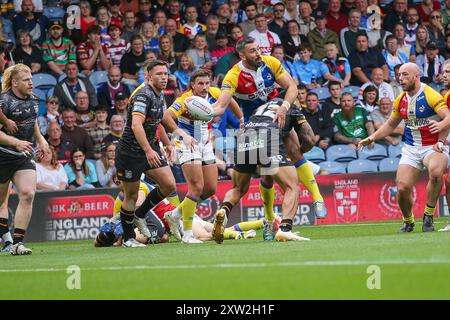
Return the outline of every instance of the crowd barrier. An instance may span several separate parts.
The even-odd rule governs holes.
[[[401,219],[401,213],[397,203],[397,190],[395,184],[395,173],[370,173],[366,174],[350,174],[323,176],[316,177],[328,210],[327,218],[317,221],[312,210],[313,201],[308,192],[301,186],[298,211],[293,224],[298,225],[333,224],[365,222]],[[26,236],[26,241],[31,242],[94,239],[101,225],[105,223],[112,216],[114,201],[119,189],[99,189],[79,191],[49,192],[40,192],[36,194],[33,209],[33,215]],[[239,205],[234,208],[229,217],[229,225],[242,221],[254,220],[264,218],[264,213],[259,188],[259,179],[253,179],[248,192]],[[196,213],[204,219],[211,221],[226,192],[232,188],[232,181],[219,181],[216,195],[199,205]],[[413,190],[414,205],[413,210],[417,218],[421,218],[426,202],[426,192],[427,176],[424,171]],[[445,198],[441,195],[436,215],[443,216],[448,216],[447,206]],[[275,212],[281,213],[282,193],[280,188],[276,185],[275,202]],[[17,195],[11,195],[9,201],[10,219],[18,203]],[[179,184],[178,188],[181,199],[187,191],[187,184]]]

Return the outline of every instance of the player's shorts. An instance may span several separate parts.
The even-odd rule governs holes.
[[[163,221],[161,220],[153,210],[150,210],[148,214],[146,216],[146,220],[147,226],[151,235],[147,243],[153,244],[160,243],[166,231]]]
[[[12,179],[17,171],[26,170],[36,170],[35,161],[31,158],[24,156],[23,157],[17,156],[9,155],[2,153],[0,156],[0,183],[2,184],[6,183]]]
[[[433,150],[433,146],[416,146],[404,145],[402,149],[399,165],[404,164],[411,166],[419,170],[423,170],[425,167],[423,161],[430,155],[436,151]],[[448,157],[449,149],[448,145],[443,147],[444,151],[442,152]]]
[[[236,145],[234,152],[234,170],[241,173],[252,174],[257,174],[258,165],[261,169],[261,174],[272,171],[275,169],[280,167],[294,165],[287,159],[284,146],[281,140],[279,132],[277,129],[275,134],[271,134],[271,130],[259,129],[253,129],[251,128],[238,135]]]
[[[206,143],[196,143],[192,148],[188,146],[181,141],[177,139],[174,140],[175,145],[175,149],[177,158],[178,165],[182,165],[185,163],[197,160],[202,162],[202,165],[208,165],[216,163],[215,158],[212,142],[210,140]]]
[[[135,182],[140,180],[142,173],[148,170],[167,166],[168,164],[165,156],[162,152],[159,144],[153,143],[155,144],[151,144],[151,148],[157,152],[160,157],[161,166],[156,167],[152,167],[147,161],[146,157],[138,156],[134,156],[125,150],[122,149],[119,144],[116,150],[116,157],[115,161],[118,180],[126,182]]]

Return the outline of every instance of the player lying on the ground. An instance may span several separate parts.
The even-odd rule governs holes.
[[[136,240],[145,244],[154,244],[167,242],[169,238],[170,229],[165,217],[166,213],[171,212],[177,215],[176,207],[166,200],[164,200],[148,212],[146,216],[147,226],[150,232],[151,237],[146,237],[136,230]],[[118,216],[123,199],[122,190],[116,198],[114,206],[114,217],[107,223],[101,227],[100,232],[95,240],[94,245],[97,247],[111,246],[116,243],[119,247],[121,244],[123,232],[120,220]],[[224,233],[225,239],[242,239],[253,238],[256,234],[255,230],[262,229],[265,223],[264,219],[259,220],[238,223],[226,229]],[[212,240],[212,234],[213,224],[202,219],[196,215],[193,220],[192,229],[194,236],[198,239],[205,241]],[[137,207],[143,202],[146,196],[154,187],[147,183],[141,181],[139,191]],[[182,226],[180,223],[178,232],[182,233]],[[275,227],[278,227],[279,221],[278,219]]]

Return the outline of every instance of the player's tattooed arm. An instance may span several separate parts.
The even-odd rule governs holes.
[[[299,139],[301,143],[301,152],[303,153],[307,152],[313,148],[314,144],[314,133],[311,127],[308,122],[305,121],[300,127],[299,131],[298,132]]]

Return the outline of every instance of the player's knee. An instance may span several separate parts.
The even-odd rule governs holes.
[[[412,190],[412,185],[408,182],[399,180],[398,182],[397,180],[397,189],[400,194],[409,194]]]
[[[176,192],[176,184],[174,180],[173,183],[167,183],[163,185],[160,185],[160,190],[163,195],[167,196]]]
[[[442,181],[443,173],[444,175],[444,170],[442,170],[439,168],[435,169],[429,170],[429,181],[433,183],[438,183]]]
[[[31,189],[27,189],[29,190],[24,190],[20,192],[19,193],[19,200],[23,203],[31,205],[33,201],[35,195],[35,191]]]

